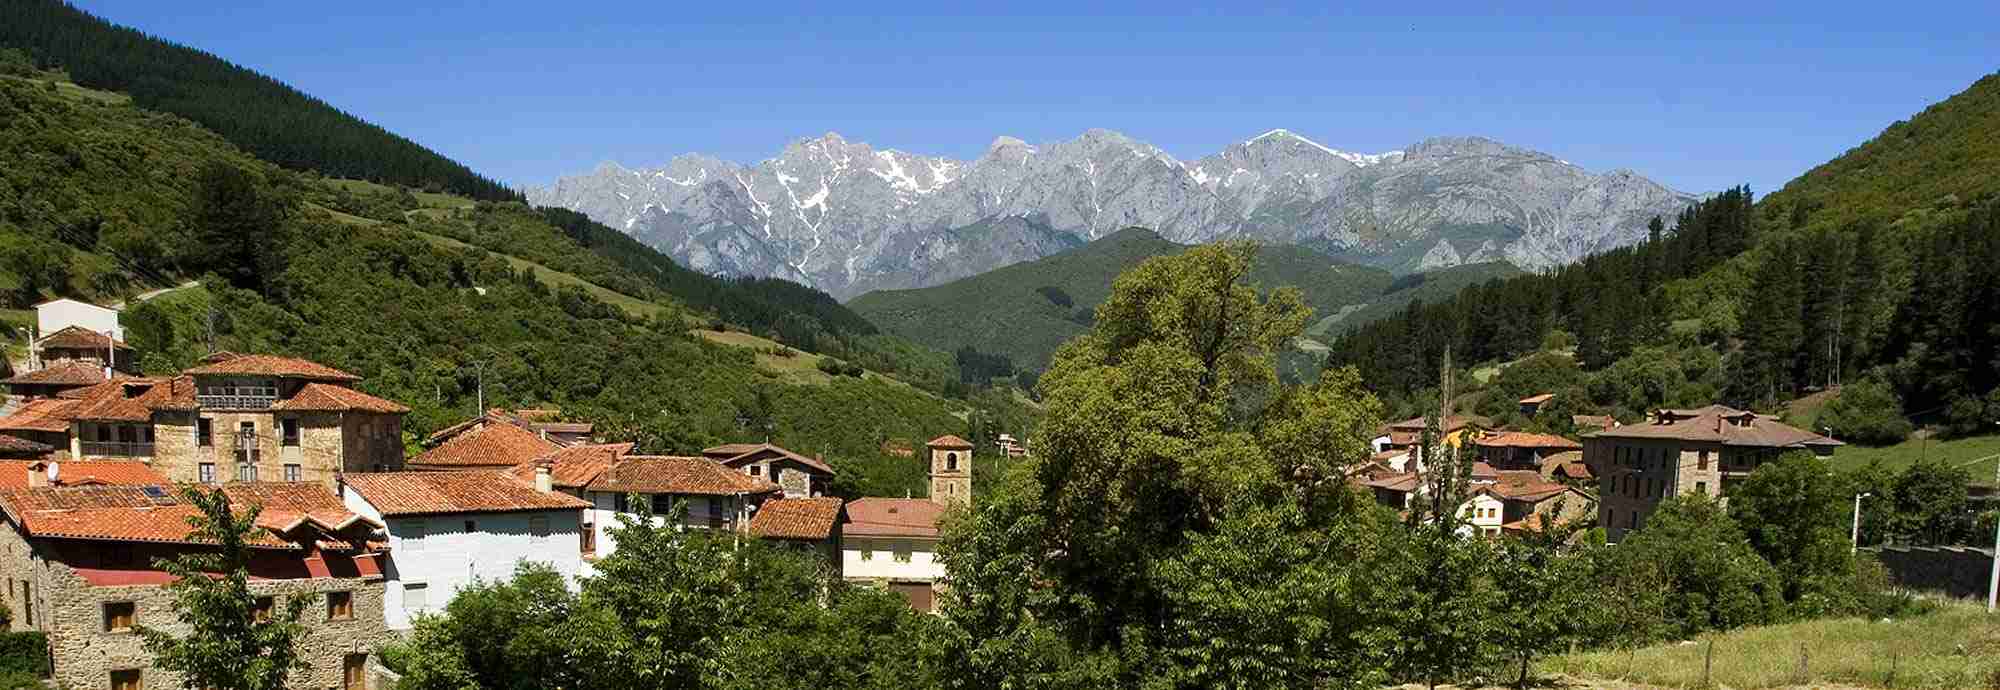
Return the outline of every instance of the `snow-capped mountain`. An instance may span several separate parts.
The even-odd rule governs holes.
[[[999,136],[978,160],[960,161],[873,147],[832,134],[794,142],[773,158],[747,166],[696,154],[678,156],[659,168],[633,170],[607,162],[593,171],[526,191],[532,203],[570,208],[633,234],[698,270],[721,274],[775,276],[806,282],[845,300],[868,290],[928,286],[1053,253],[1129,226],[1145,226],[1174,241],[1188,243],[1237,238],[1308,245],[1347,259],[1404,271],[1502,259],[1530,269],[1552,266],[1642,239],[1652,216],[1671,218],[1695,199],[1625,170],[1594,174],[1547,155],[1479,138],[1433,138],[1394,152],[1367,154],[1338,151],[1286,130],[1273,130],[1188,163],[1114,131],[1093,129],[1072,140],[1037,145]]]

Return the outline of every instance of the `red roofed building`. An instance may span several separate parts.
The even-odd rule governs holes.
[[[513,468],[558,450],[562,446],[518,425],[501,421],[483,421],[443,437],[433,435],[436,444],[407,462],[413,470],[440,471]]]
[[[836,497],[813,497],[809,498],[779,498],[766,501],[757,507],[749,523],[749,532],[752,536],[781,542],[814,552],[830,564],[839,565],[840,527],[845,514],[844,501]]]
[[[940,520],[948,506],[936,501],[924,499],[860,498],[849,502],[846,507],[847,521],[841,527],[841,570],[845,580],[883,586],[904,596],[916,610],[929,612],[935,609],[935,590],[945,574],[942,564],[936,560]]]
[[[167,585],[174,577],[154,567],[153,560],[213,548],[194,534],[186,519],[198,511],[163,486],[96,486],[0,488],[0,507],[7,529],[0,529],[0,577],[7,578],[12,630],[38,630],[47,634],[54,664],[54,680],[63,687],[112,687],[118,679],[135,680],[137,687],[178,687],[178,678],[154,669],[133,626],[173,627],[179,623]],[[382,621],[383,575],[379,558],[384,547],[378,523],[347,510],[328,488],[319,484],[240,483],[224,487],[236,511],[259,507],[248,565],[251,589],[266,596],[273,611],[296,598],[308,598],[305,635],[298,647],[313,669],[292,679],[298,687],[340,687],[347,669],[361,667],[386,633]]]
[[[752,477],[767,479],[782,488],[786,498],[805,498],[823,495],[836,474],[835,470],[821,459],[805,456],[773,444],[730,444],[704,449],[703,455],[724,465]]]
[[[1750,412],[1717,405],[1693,409],[1663,409],[1654,413],[1652,421],[1618,426],[1584,437],[1584,461],[1598,480],[1599,518],[1613,540],[1621,539],[1626,532],[1643,527],[1644,520],[1663,499],[1689,493],[1720,496],[1763,463],[1790,451],[1805,450],[1825,457],[1843,443]]]
[[[53,363],[40,369],[17,374],[0,382],[6,385],[11,394],[31,399],[56,397],[63,392],[102,383],[107,380],[104,367],[92,363],[71,360]]]
[[[78,326],[67,326],[49,332],[36,340],[33,346],[35,359],[43,369],[64,365],[76,365],[96,369],[101,380],[106,369],[129,374],[138,372],[137,363],[132,348],[115,336]]]
[[[1475,441],[1480,459],[1499,469],[1518,470],[1539,469],[1545,458],[1559,453],[1582,450],[1582,444],[1560,436],[1516,431],[1497,431],[1484,434]]]
[[[57,462],[42,460],[18,461],[0,461],[0,490],[34,488],[57,486],[117,485],[140,486],[165,486],[171,483],[144,462],[124,461]]]

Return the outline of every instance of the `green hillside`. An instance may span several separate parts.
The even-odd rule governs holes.
[[[1059,344],[1087,330],[1095,307],[1105,298],[1116,275],[1148,258],[1183,251],[1187,246],[1167,241],[1148,229],[1128,228],[1067,252],[929,288],[872,292],[855,298],[847,305],[888,332],[949,352],[969,347],[984,353],[1004,355],[1018,366],[1040,370]],[[1287,246],[1272,246],[1261,249],[1252,280],[1266,287],[1295,286],[1303,292],[1307,303],[1324,312],[1367,300],[1382,293],[1392,280],[1387,271],[1339,262],[1311,250]]]
[[[1503,260],[1457,266],[1398,276],[1380,296],[1330,313],[1323,311],[1316,315],[1318,320],[1308,328],[1308,335],[1325,338],[1394,314],[1413,302],[1433,302],[1450,298],[1466,287],[1521,274],[1518,268]]]

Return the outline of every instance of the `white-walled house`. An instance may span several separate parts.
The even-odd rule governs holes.
[[[78,327],[96,334],[109,334],[113,339],[123,340],[124,336],[118,310],[69,298],[60,298],[35,305],[37,321],[37,332],[42,335],[51,334],[69,327]]]
[[[849,581],[881,585],[904,596],[915,609],[933,611],[933,585],[944,578],[944,568],[935,558],[939,537],[937,522],[945,510],[945,505],[928,499],[861,498],[848,503],[846,507],[847,522],[841,525],[840,548],[842,577]]]
[[[483,471],[358,473],[341,475],[342,500],[351,511],[385,524],[390,550],[385,573],[384,618],[389,630],[409,629],[416,614],[440,611],[458,592],[475,580],[494,581],[510,578],[521,560],[548,564],[573,584],[583,571],[584,534],[581,527],[588,502],[553,489],[547,471],[538,473],[533,484],[523,482],[507,471]]]
[[[744,530],[757,506],[782,493],[777,485],[703,457],[684,457],[629,455],[632,443],[580,445],[558,449],[509,471],[517,478],[532,478],[545,469],[553,490],[580,498],[588,504],[583,516],[585,563],[614,553],[616,545],[609,532],[619,525],[619,514],[636,515],[642,506],[629,503],[636,494],[654,514],[654,524],[661,524],[677,505],[685,508],[682,526],[715,529]]]

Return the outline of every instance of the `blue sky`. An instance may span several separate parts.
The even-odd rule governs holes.
[[[246,2],[166,3],[155,0],[80,0],[89,11],[262,71],[512,184],[539,184],[610,160],[641,167],[693,150],[747,163],[772,156],[788,141],[831,131],[884,148],[970,159],[1003,133],[1036,142],[1070,138],[1091,127],[1113,128],[1191,160],[1272,128],[1287,128],[1335,148],[1366,153],[1398,149],[1431,135],[1478,135],[1544,151],[1596,171],[1626,167],[1685,191],[1703,192],[1746,182],[1761,194],[2000,68],[2000,2],[1937,4],[1915,9],[1871,3],[1788,2],[1674,5],[1674,14],[1602,14],[1610,4],[1400,2],[1362,8],[1313,3],[1223,9],[1177,8],[1164,3],[992,2],[962,12],[948,3],[842,3],[853,15],[825,14],[831,3],[641,2]]]

